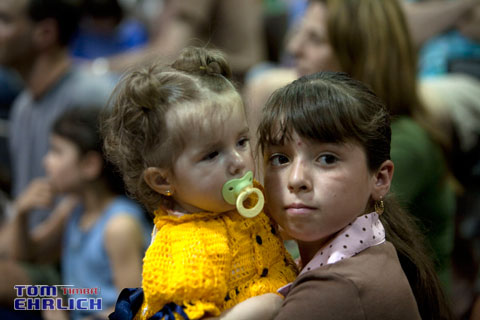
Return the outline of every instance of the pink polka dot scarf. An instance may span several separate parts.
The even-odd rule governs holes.
[[[351,257],[368,248],[385,242],[385,231],[377,213],[373,212],[371,213],[362,215],[358,217],[351,223],[341,231],[337,235],[333,240],[320,249],[312,259],[301,271],[299,275],[304,273]],[[291,282],[277,291],[285,296],[290,290]]]

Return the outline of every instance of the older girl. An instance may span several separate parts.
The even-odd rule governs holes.
[[[363,84],[339,73],[318,73],[303,77],[276,91],[269,100],[263,112],[263,118],[259,128],[259,140],[265,159],[265,185],[267,202],[274,218],[289,236],[297,240],[300,250],[302,270],[294,282],[281,290],[286,296],[277,319],[446,319],[450,319],[450,311],[446,304],[436,275],[422,245],[422,237],[409,216],[398,207],[389,191],[395,166],[390,159],[390,119],[384,104]]]
[[[449,286],[451,273],[450,262],[453,248],[454,228],[455,198],[453,189],[448,179],[449,174],[442,146],[447,148],[448,139],[445,135],[445,128],[436,128],[431,116],[426,111],[417,93],[418,88],[416,54],[399,0],[310,0],[304,19],[289,41],[288,48],[295,60],[295,70],[285,76],[283,85],[293,81],[297,77],[322,71],[341,71],[368,85],[385,103],[392,116],[392,141],[391,156],[395,163],[397,173],[392,182],[392,187],[400,203],[406,207],[419,221],[432,249],[437,271],[446,290]],[[251,106],[249,119],[250,125],[257,125],[262,104],[260,101],[257,106]],[[259,78],[261,85],[268,88],[268,79]],[[282,81],[282,74],[274,74],[276,84]]]

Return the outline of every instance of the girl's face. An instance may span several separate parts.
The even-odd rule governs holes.
[[[355,143],[338,144],[334,143],[323,143],[305,139],[294,133],[291,140],[287,140],[284,145],[274,146],[268,146],[265,150],[265,182],[266,198],[273,217],[290,236],[301,242],[315,243],[322,246],[338,231],[344,228],[358,216],[365,212],[374,184],[374,174],[370,173],[367,167],[366,156],[362,147]]]
[[[73,192],[77,190],[84,180],[81,168],[81,158],[77,146],[69,140],[57,135],[53,134],[50,137],[50,147],[48,152],[44,158],[44,165],[48,177],[55,190],[62,193],[65,192]]]
[[[342,71],[341,67],[329,42],[327,31],[327,11],[325,5],[315,2],[310,4],[300,25],[293,35],[288,44],[287,50],[295,57],[296,69],[299,76],[310,74],[321,71]]]
[[[246,120],[243,107],[240,101],[235,101],[232,111],[222,119],[221,126],[217,128],[212,127],[207,130],[201,130],[200,134],[192,132],[186,139],[187,143],[183,151],[175,161],[169,183],[172,187],[173,197],[180,209],[189,212],[207,211],[212,212],[224,212],[235,208],[223,200],[222,187],[229,179],[242,177],[248,171],[254,172],[254,162],[249,140],[249,130]]]

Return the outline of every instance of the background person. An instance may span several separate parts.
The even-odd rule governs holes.
[[[101,109],[80,107],[68,110],[55,121],[50,139],[50,148],[44,160],[47,176],[34,180],[15,203],[16,216],[9,225],[11,252],[12,257],[18,261],[26,261],[40,263],[61,261],[61,284],[73,285],[77,288],[100,288],[100,295],[70,295],[69,298],[102,298],[102,310],[70,310],[70,319],[79,319],[99,313],[105,317],[110,313],[121,288],[140,285],[142,260],[148,241],[150,227],[141,208],[138,204],[124,196],[123,184],[114,167],[103,158],[102,143],[98,130],[98,119]],[[57,192],[66,195],[53,211],[47,220],[30,232],[28,226],[28,217],[34,208],[51,206]],[[31,278],[31,283],[36,284],[35,279]]]
[[[221,50],[226,54],[236,81],[242,82],[246,71],[265,57],[265,48],[262,24],[262,1],[252,0],[239,1],[233,0],[202,0],[193,2],[185,0],[166,0],[155,22],[151,40],[148,46],[141,50],[134,52],[115,56],[108,59],[109,68],[116,72],[122,72],[133,66],[149,64],[159,59],[166,63],[170,63],[174,61],[180,50],[189,45],[204,45]]]
[[[77,28],[79,19],[79,8],[74,1],[62,0],[4,0],[0,5],[0,64],[14,69],[19,73],[25,85],[24,90],[18,95],[11,108],[9,120],[9,146],[12,184],[11,197],[15,198],[24,191],[32,180],[45,175],[42,160],[48,149],[48,139],[53,121],[65,110],[73,106],[105,105],[114,84],[108,78],[98,78],[73,66],[68,49],[68,44]],[[32,216],[31,226],[36,225],[48,215],[49,211],[44,211]]]

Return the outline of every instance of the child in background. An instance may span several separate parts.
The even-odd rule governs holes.
[[[242,217],[239,213],[247,213],[256,208],[263,195],[259,190],[260,186],[254,181],[254,196],[248,197],[245,205],[234,200],[229,202],[224,193],[225,186],[245,179],[252,180],[254,165],[244,107],[239,94],[229,79],[231,71],[223,56],[218,52],[192,47],[184,50],[171,66],[163,67],[156,65],[127,74],[114,91],[112,108],[106,111],[102,129],[105,136],[105,147],[111,159],[122,171],[128,190],[154,214],[153,239],[144,259],[143,282],[144,299],[142,305],[136,300],[125,313],[120,308],[124,296],[120,296],[113,319],[130,318],[136,314],[136,318],[145,319],[176,315],[191,319],[198,319],[207,316],[216,316],[239,302],[264,293],[273,293],[296,277],[296,267],[286,251],[273,221],[263,211],[251,218]],[[138,292],[126,296],[125,301],[133,301]]]
[[[70,295],[69,298],[101,298],[103,311],[95,310],[71,310],[70,319],[79,319],[88,316],[106,317],[115,304],[120,288],[141,284],[141,264],[143,255],[148,243],[149,225],[142,209],[138,204],[124,196],[123,183],[111,164],[103,159],[102,144],[98,129],[99,108],[71,108],[61,115],[54,123],[50,139],[50,148],[44,159],[47,177],[35,180],[19,198],[14,207],[18,212],[12,223],[12,237],[13,254],[17,259],[38,262],[56,262],[60,256],[62,284],[72,285],[76,288],[99,288],[99,294],[83,295]],[[29,214],[34,208],[51,206],[56,195],[65,195],[45,222],[29,233],[27,223]]]
[[[289,236],[297,240],[303,268],[294,283],[282,289],[286,297],[276,319],[450,319],[451,315],[432,265],[422,246],[423,238],[408,215],[400,209],[389,192],[394,169],[390,156],[391,129],[389,115],[383,103],[363,84],[339,73],[319,73],[305,76],[278,90],[272,95],[263,111],[263,118],[259,127],[259,142],[264,154],[266,199],[272,216]]]

